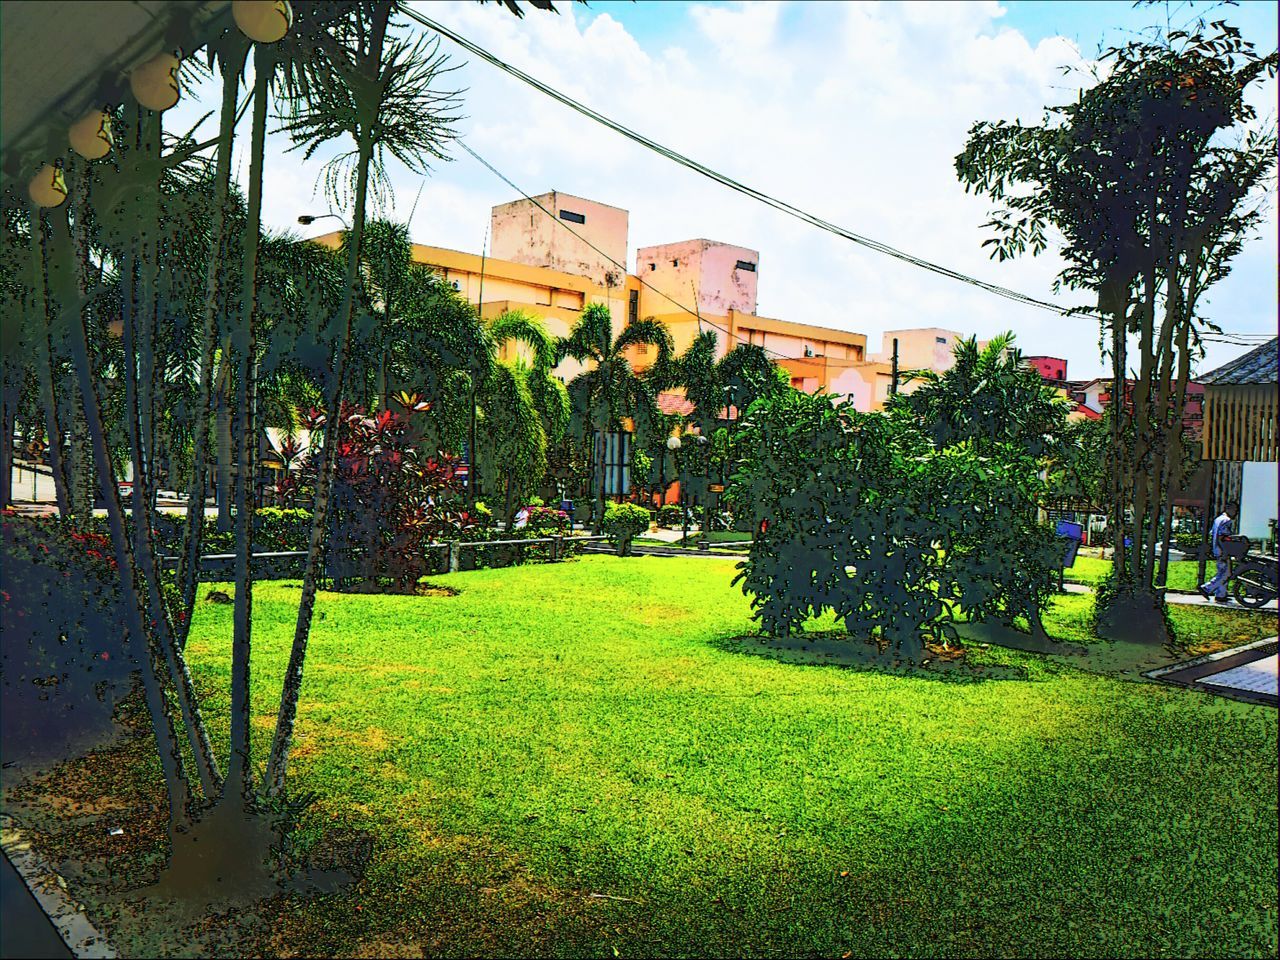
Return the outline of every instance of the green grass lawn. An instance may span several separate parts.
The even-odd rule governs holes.
[[[374,835],[375,855],[365,879],[343,896],[279,900],[257,913],[244,947],[279,954],[630,956],[1276,955],[1277,733],[1275,710],[1077,670],[1046,658],[993,648],[975,657],[1020,668],[1026,679],[963,681],[789,664],[733,652],[725,640],[752,631],[748,603],[730,584],[734,561],[593,556],[572,563],[469,572],[433,578],[459,595],[415,597],[322,594],[313,630],[291,784],[320,797],[305,819],[304,840],[337,823]],[[257,756],[266,750],[293,629],[297,584],[269,583],[255,589],[253,688]],[[217,741],[225,744],[231,608],[201,602],[188,649]],[[1211,632],[1227,624],[1258,634],[1275,627],[1266,615],[1200,609],[1183,621]],[[1050,631],[1078,640],[1092,598],[1071,596],[1050,611]]]
[[[1112,568],[1112,561],[1081,556],[1077,556],[1073,566],[1065,570],[1064,580],[1096,586]],[[1197,574],[1199,561],[1191,560],[1169,561],[1167,583],[1168,590],[1178,592],[1193,593],[1198,585]],[[1207,576],[1213,576],[1213,562],[1207,565]]]

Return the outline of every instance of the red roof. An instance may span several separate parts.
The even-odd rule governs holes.
[[[659,411],[665,415],[675,414],[685,416],[691,415],[696,407],[683,394],[673,391],[661,391],[657,397],[657,404]]]

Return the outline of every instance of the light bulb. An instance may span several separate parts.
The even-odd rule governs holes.
[[[94,110],[87,114],[70,128],[69,133],[70,144],[77,154],[87,160],[95,160],[104,157],[113,147],[113,139],[110,114],[103,110]]]
[[[177,103],[180,95],[177,74],[179,66],[179,59],[170,52],[163,52],[137,68],[130,74],[130,85],[132,93],[139,104],[148,109],[158,112],[168,110]]]
[[[62,204],[67,196],[67,188],[60,164],[45,164],[29,183],[29,195],[38,207],[53,208]]]
[[[282,39],[288,32],[291,27],[293,18],[292,10],[288,0],[235,0],[232,4],[232,13],[237,26],[246,37],[258,43],[273,43]]]

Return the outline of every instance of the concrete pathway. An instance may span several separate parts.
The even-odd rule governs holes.
[[[72,958],[73,954],[67,947],[58,931],[38,903],[6,854],[0,870],[0,958]]]
[[[1227,603],[1218,603],[1197,593],[1193,594],[1174,592],[1167,592],[1166,597],[1167,602],[1181,605],[1198,606],[1207,606],[1240,610],[1253,609],[1267,611],[1276,611],[1278,607],[1278,601],[1274,600],[1261,607],[1247,608],[1233,600]],[[1094,592],[1094,588],[1084,584],[1068,582],[1064,584],[1064,590],[1069,593],[1085,594]]]
[[[1280,706],[1280,684],[1277,677],[1280,664],[1277,651],[1278,637],[1272,637],[1148,672],[1143,676],[1165,683],[1169,683],[1249,702]]]

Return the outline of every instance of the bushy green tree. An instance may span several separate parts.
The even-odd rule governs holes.
[[[1109,635],[1150,642],[1167,639],[1162,597],[1155,586],[1156,543],[1163,527],[1166,541],[1172,512],[1166,508],[1182,453],[1181,415],[1192,363],[1204,331],[1217,329],[1199,313],[1204,292],[1228,273],[1248,234],[1260,223],[1262,204],[1255,202],[1273,182],[1276,158],[1275,125],[1257,127],[1248,92],[1277,71],[1277,53],[1258,55],[1238,30],[1220,21],[1192,32],[1174,31],[1105,51],[1096,81],[1071,104],[1048,109],[1042,125],[1000,122],[975,124],[955,167],[966,188],[988,195],[1000,205],[990,222],[995,234],[987,243],[999,259],[1047,250],[1051,231],[1062,238],[1053,247],[1067,263],[1058,283],[1093,293],[1111,366],[1115,410],[1108,453],[1108,513],[1119,546],[1114,559],[1118,586],[1105,597],[1115,607],[1102,618]]]

